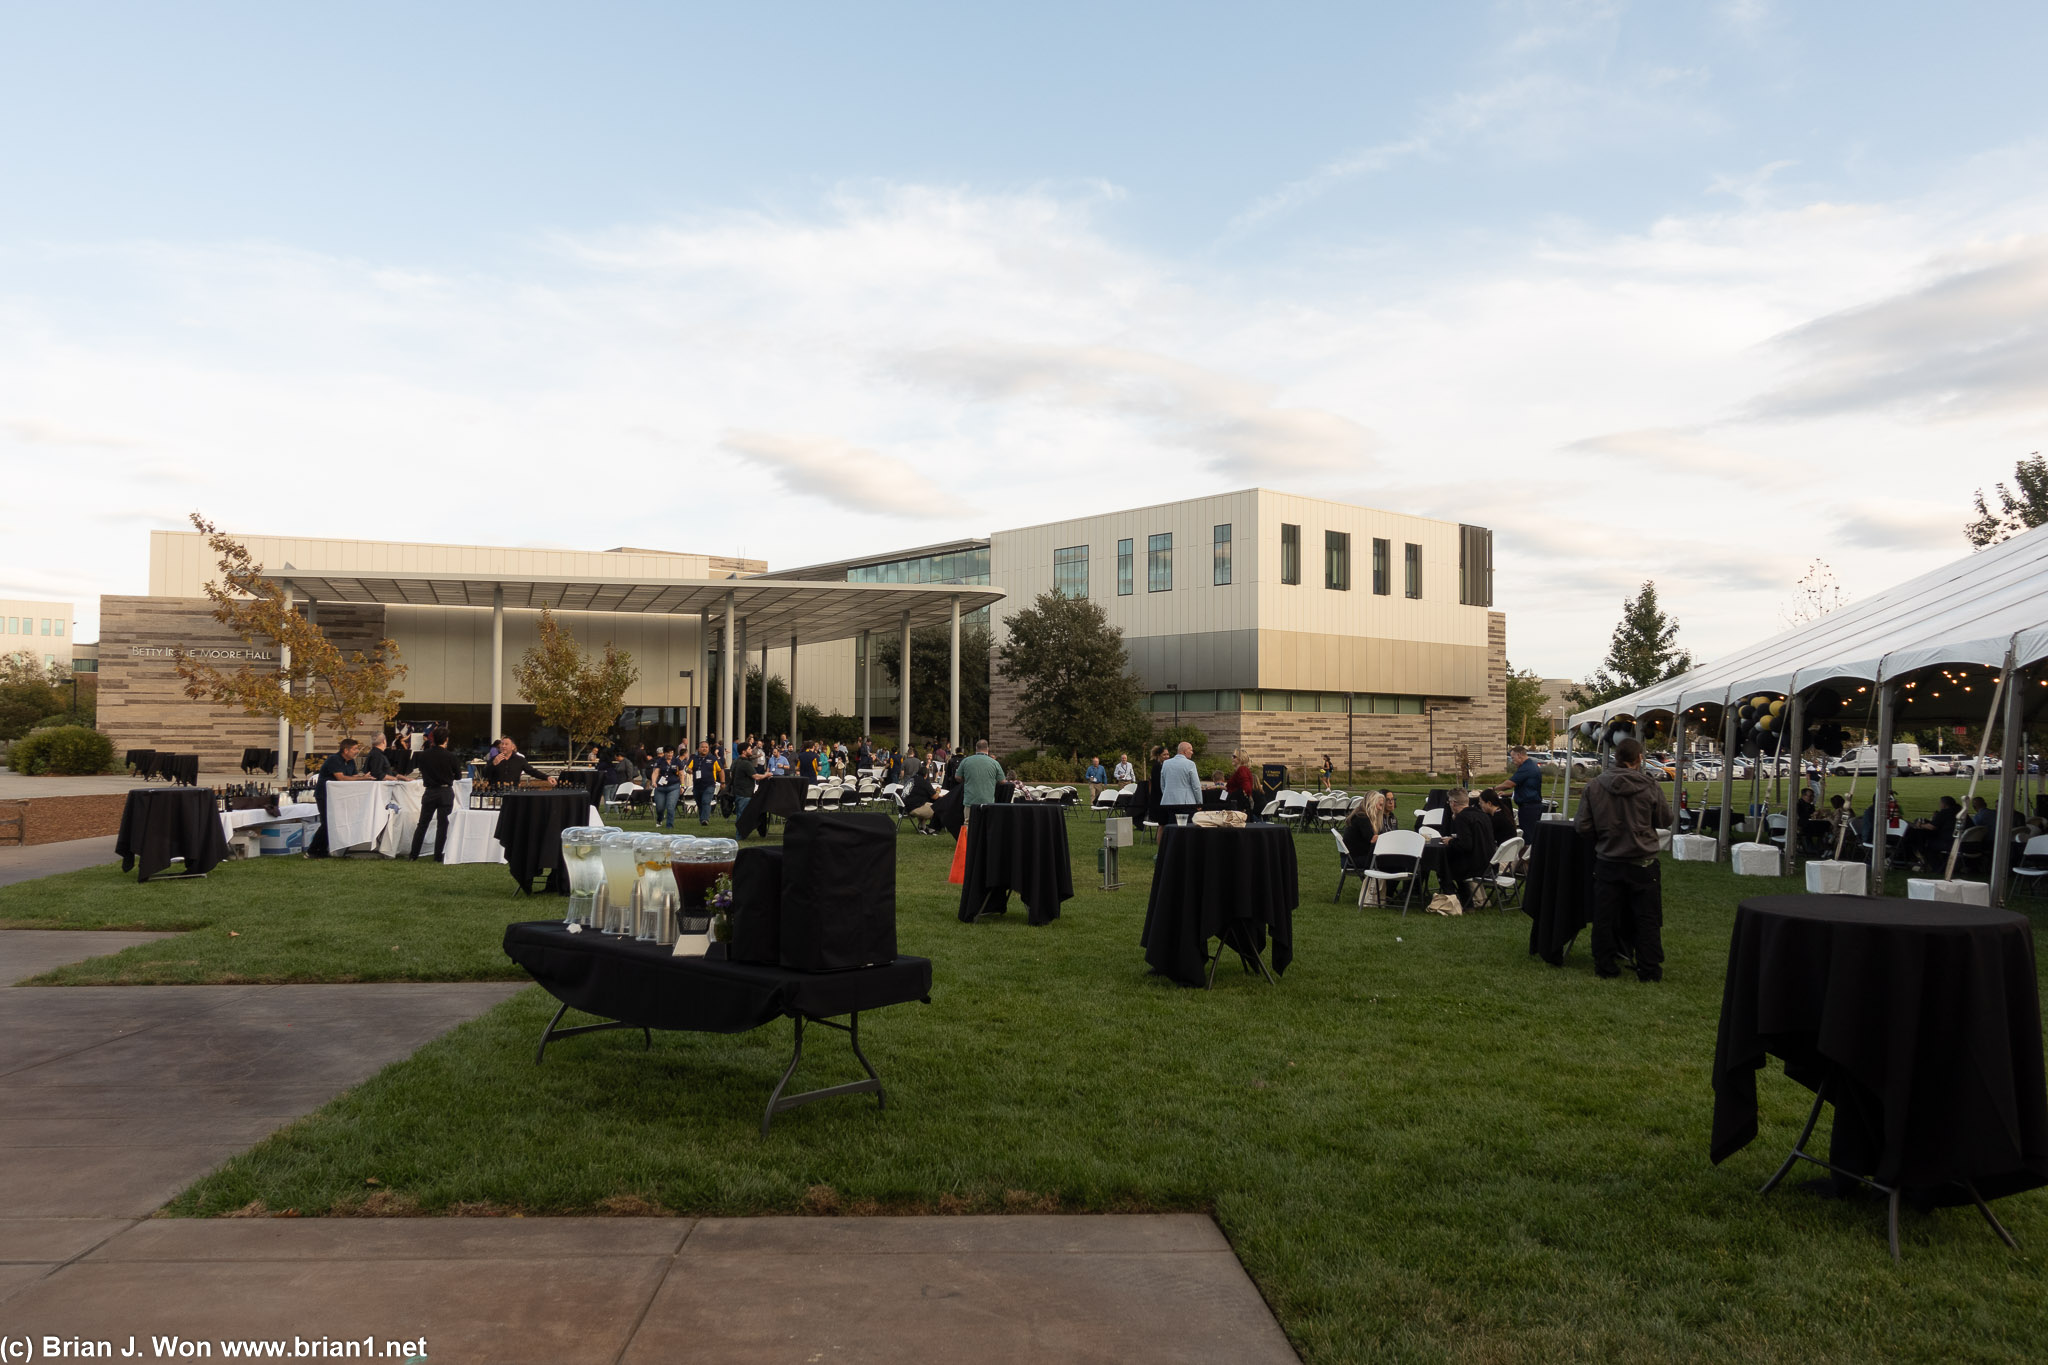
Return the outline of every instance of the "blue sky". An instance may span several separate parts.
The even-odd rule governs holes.
[[[1654,574],[1699,651],[1768,634],[1806,561],[1824,557],[1855,596],[1957,553],[1969,494],[2045,443],[2048,151],[2038,90],[2048,8],[1739,2],[1695,5],[530,6],[0,5],[0,469],[33,477],[82,458],[111,475],[88,514],[100,552],[82,556],[20,501],[0,508],[0,594],[72,596],[90,633],[96,594],[142,590],[145,535],[193,506],[248,530],[742,551],[785,565],[1252,482],[1495,525],[1513,658],[1550,674],[1589,670],[1630,584]],[[489,515],[392,520],[378,490],[427,484]],[[598,468],[622,476],[571,501],[533,492]]]

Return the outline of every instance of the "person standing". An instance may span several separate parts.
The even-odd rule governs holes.
[[[358,740],[348,738],[340,741],[335,752],[325,759],[318,770],[315,781],[315,802],[319,810],[320,826],[306,854],[308,858],[326,858],[330,856],[327,813],[328,783],[335,781],[357,781],[370,780],[367,775],[358,773],[355,757],[360,748]]]
[[[740,820],[755,790],[756,752],[752,743],[743,746],[731,765],[728,787],[733,799],[735,821]]]
[[[1232,807],[1249,816],[1253,814],[1257,782],[1254,774],[1247,763],[1240,754],[1232,754],[1232,770],[1227,780],[1226,785]]]
[[[436,824],[434,861],[445,864],[448,845],[448,834],[454,799],[453,786],[461,767],[447,749],[447,731],[437,726],[427,737],[426,747],[415,757],[415,768],[424,786],[420,811],[410,850],[410,860],[417,862],[430,819]]]
[[[1582,794],[1575,823],[1580,834],[1595,840],[1595,857],[1592,920],[1592,947],[1596,976],[1617,977],[1617,925],[1625,913],[1634,920],[1636,973],[1643,982],[1661,981],[1664,956],[1661,941],[1661,875],[1657,829],[1671,825],[1671,812],[1659,785],[1643,772],[1644,747],[1632,736],[1614,746],[1615,766],[1592,779]]]
[[[1333,787],[1334,766],[1330,755],[1325,754],[1322,759],[1322,763],[1319,770],[1320,790],[1325,793],[1330,792]]]
[[[1543,778],[1540,766],[1530,757],[1526,747],[1517,746],[1510,750],[1511,767],[1509,781],[1496,788],[1504,795],[1511,793],[1517,822],[1528,848],[1533,850],[1542,815],[1543,793]]]
[[[649,762],[649,775],[652,791],[653,814],[657,828],[665,827],[673,831],[682,789],[681,768],[667,747],[659,747]]]
[[[961,760],[958,769],[958,779],[963,791],[963,807],[970,812],[975,806],[995,804],[997,784],[1005,777],[1000,763],[989,754],[987,740],[976,742],[974,753]]]
[[[1120,784],[1130,784],[1136,782],[1136,773],[1127,753],[1121,753],[1113,771],[1113,780]]]
[[[1180,816],[1191,816],[1202,807],[1202,792],[1199,771],[1194,761],[1191,742],[1182,741],[1172,756],[1163,760],[1159,767],[1157,817],[1160,823],[1177,823]]]
[[[716,780],[716,763],[712,756],[709,740],[699,742],[696,754],[692,755],[686,766],[698,812],[701,826],[708,826]]]

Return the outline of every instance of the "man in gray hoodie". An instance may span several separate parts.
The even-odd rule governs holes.
[[[1639,740],[1626,737],[1615,748],[1616,765],[1592,780],[1582,793],[1575,823],[1580,834],[1596,841],[1592,919],[1592,951],[1597,976],[1617,977],[1617,925],[1625,913],[1633,919],[1637,973],[1642,982],[1661,980],[1664,956],[1661,944],[1662,919],[1658,829],[1670,827],[1673,816],[1658,784],[1643,772],[1644,749]]]

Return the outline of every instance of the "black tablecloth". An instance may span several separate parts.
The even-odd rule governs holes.
[[[787,816],[803,812],[808,789],[815,783],[800,777],[772,777],[756,778],[755,791],[737,824],[736,837],[743,839],[756,832],[765,833],[769,816]]]
[[[1298,872],[1292,831],[1282,826],[1250,825],[1240,828],[1165,825],[1161,827],[1153,880],[1141,942],[1151,967],[1187,985],[1203,985],[1208,941],[1236,926],[1252,947],[1263,948],[1269,929],[1272,939],[1271,968],[1281,973],[1292,960],[1291,916],[1298,902]]]
[[[1968,1196],[1949,1183],[1969,1179],[1987,1199],[2048,1184],[2048,1105],[2033,937],[2027,918],[2000,910],[1950,903],[1790,895],[1753,898],[1740,904],[1733,929],[1713,1072],[1715,1103],[1710,1155],[1718,1164],[1757,1135],[1756,1073],[1770,1052],[1784,1059],[1786,1074],[1812,1090],[1827,1082],[1830,1099],[1866,1098],[1877,1126],[1866,1174],[1881,1184],[1923,1190],[1933,1202],[1968,1202]]]
[[[228,849],[219,816],[218,802],[212,791],[203,789],[145,788],[128,791],[115,847],[125,873],[139,865],[138,882],[145,882],[181,857],[187,873],[207,873],[226,858]]]
[[[1060,916],[1062,902],[1073,897],[1072,870],[1064,806],[1026,803],[977,807],[967,828],[967,849],[958,918],[971,923],[979,914],[1005,911],[1010,891],[1018,892],[1027,907],[1029,924],[1042,925]]]
[[[269,771],[276,767],[277,751],[273,748],[269,749],[254,747],[244,748],[240,765],[244,772]]]
[[[135,770],[139,775],[148,776],[151,770],[156,751],[152,749],[125,750],[124,765]]]
[[[140,771],[145,776],[161,777],[166,780],[188,786],[196,786],[200,761],[195,753],[183,755],[157,751]]]
[[[813,973],[753,963],[674,956],[669,947],[585,931],[574,935],[559,921],[511,923],[504,934],[504,951],[554,997],[576,1010],[644,1028],[738,1034],[785,1016],[831,1017],[924,999],[932,987],[931,960],[902,956],[883,966]]]
[[[523,891],[531,891],[531,881],[545,872],[549,877],[543,893],[569,895],[569,880],[560,837],[564,829],[588,825],[590,802],[583,790],[507,790],[503,792],[494,835],[504,848],[510,873]]]
[[[1554,965],[1561,965],[1565,949],[1591,919],[1595,854],[1593,841],[1581,836],[1572,823],[1561,821],[1545,821],[1538,824],[1535,843],[1529,854],[1529,866],[1521,907],[1532,918],[1528,952]]]
[[[557,788],[564,790],[574,789],[585,791],[589,806],[599,806],[605,784],[603,774],[600,770],[585,768],[571,768],[558,773],[555,780]]]

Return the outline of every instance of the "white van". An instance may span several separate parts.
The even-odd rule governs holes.
[[[1876,746],[1863,746],[1846,752],[1827,766],[1829,773],[1835,775],[1876,775],[1878,770],[1878,750]],[[1928,776],[1928,766],[1923,762],[1917,744],[1896,743],[1892,746],[1891,759],[1893,773],[1902,776]]]

